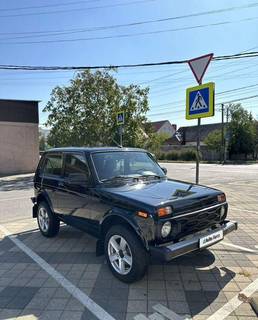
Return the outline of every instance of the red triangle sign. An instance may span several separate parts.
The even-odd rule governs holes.
[[[213,53],[205,55],[204,55],[187,61],[198,83],[201,84],[202,80],[203,77],[213,56]]]

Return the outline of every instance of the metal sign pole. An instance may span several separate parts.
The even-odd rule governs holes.
[[[199,85],[199,87],[188,88],[186,92],[186,106],[187,104],[186,113],[186,119],[190,120],[198,118],[197,128],[196,155],[196,184],[199,184],[200,150],[200,139],[201,121],[201,117],[205,117],[214,116],[214,94],[210,100],[210,94],[207,100],[207,93],[204,95],[200,93],[202,90],[206,90],[214,92],[214,84],[212,83],[206,84],[207,88],[202,86],[202,80],[207,68],[213,57],[213,53],[209,53],[211,54],[204,55],[187,61],[193,73],[195,78]],[[197,92],[193,102],[191,102],[191,107],[190,104],[191,99],[190,95]],[[195,112],[191,114],[191,109],[194,102],[195,104],[193,111]],[[196,112],[196,108],[198,110],[202,109],[202,113]],[[213,106],[213,110],[210,110],[211,102]],[[206,112],[203,112],[204,108]]]
[[[119,134],[120,140],[120,147],[124,146],[123,145],[123,139],[124,129],[125,119],[125,115],[124,111],[121,111],[117,113],[117,120],[116,120],[118,127]]]
[[[200,183],[199,182],[199,173],[200,157],[200,132],[201,118],[198,118],[197,133],[197,137],[196,154],[196,184]]]
[[[199,175],[200,169],[199,171],[200,163],[200,130],[201,122],[201,118],[198,118],[197,129],[197,137],[196,154],[196,184],[199,184]],[[198,80],[199,85],[203,84],[202,83],[201,79],[199,82]]]
[[[123,144],[123,128],[124,127],[120,126],[120,131],[119,129],[120,133],[120,145],[122,148]]]

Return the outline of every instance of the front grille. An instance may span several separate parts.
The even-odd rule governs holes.
[[[196,214],[179,217],[176,219],[172,220],[172,234],[173,239],[180,239],[180,238],[193,233],[204,230],[217,224],[221,222],[224,218],[223,216],[221,219],[220,210],[220,206],[219,208],[215,208],[197,213]]]

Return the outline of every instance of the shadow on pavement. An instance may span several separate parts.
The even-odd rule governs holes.
[[[158,303],[165,304],[176,313],[197,315],[207,308],[220,296],[220,302],[226,303],[226,297],[221,291],[235,276],[234,272],[224,267],[216,268],[216,256],[208,250],[190,254],[177,258],[166,264],[151,260],[150,268],[144,279],[131,285],[122,283],[116,279],[108,269],[103,257],[97,257],[95,252],[96,240],[87,234],[68,226],[62,225],[58,236],[54,238],[45,238],[36,229],[18,233],[17,237],[47,262],[54,266],[64,267],[70,265],[75,272],[81,270],[82,265],[100,266],[91,291],[90,297],[118,320],[125,320],[130,289],[146,284],[146,298],[150,307]],[[0,257],[0,272],[2,265],[10,264],[9,270],[2,273],[0,279],[0,319],[6,319],[1,314],[1,309],[9,311],[9,318],[16,317],[12,312],[14,300],[16,304],[15,312],[20,309],[20,312],[36,299],[42,287],[38,285],[29,290],[19,290],[25,285],[17,285],[15,279],[20,276],[22,270],[17,269],[17,274],[12,271],[12,263],[14,267],[18,264],[35,264],[26,254],[19,250],[13,250],[13,245],[7,237],[0,241],[0,250],[5,251]],[[113,310],[110,300],[119,298],[120,310]],[[10,277],[14,277],[14,282],[5,283]],[[88,311],[84,310],[84,315],[81,319],[88,315]],[[176,309],[183,306],[185,309]],[[20,296],[14,296],[19,292]],[[27,275],[25,271],[23,278]],[[32,314],[28,311],[27,315]]]
[[[8,191],[27,190],[32,188],[33,186],[33,177],[31,176],[27,177],[19,177],[11,179],[6,179],[2,178],[0,181],[0,192],[7,191]]]

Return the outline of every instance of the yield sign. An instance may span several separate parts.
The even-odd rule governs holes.
[[[213,56],[213,53],[189,60],[188,63],[198,83],[201,84],[202,80],[203,77],[211,60]]]

